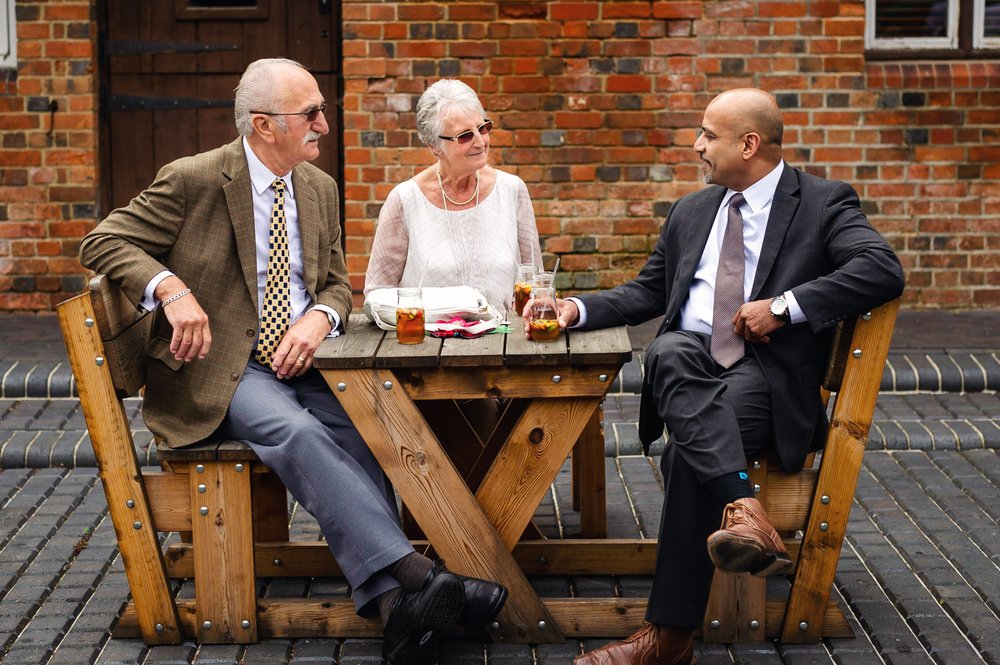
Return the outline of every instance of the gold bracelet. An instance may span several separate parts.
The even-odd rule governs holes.
[[[169,304],[191,293],[191,289],[184,289],[166,299],[167,300],[162,301],[162,305],[165,307]]]

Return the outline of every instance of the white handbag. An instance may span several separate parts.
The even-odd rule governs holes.
[[[458,318],[468,321],[478,321],[488,325],[476,326],[477,333],[494,329],[500,323],[500,315],[479,291],[471,287],[463,285],[447,287],[421,287],[421,296],[425,314],[425,329],[429,332],[440,330],[454,330],[463,327],[452,323],[436,323],[440,320],[449,321]],[[395,312],[397,304],[397,288],[381,288],[372,290],[366,296],[363,308],[363,313],[380,328],[384,330],[395,330]]]

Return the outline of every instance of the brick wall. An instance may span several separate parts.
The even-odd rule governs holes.
[[[83,288],[85,276],[76,257],[80,238],[93,224],[97,207],[96,121],[96,91],[93,59],[96,47],[91,1],[53,0],[37,2],[18,0],[16,6],[18,71],[0,71],[0,279],[0,311],[44,311]]]
[[[609,287],[633,276],[648,254],[670,202],[703,186],[691,146],[703,107],[718,91],[737,86],[759,86],[776,94],[785,111],[787,160],[816,173],[846,180],[858,189],[870,218],[898,250],[908,270],[907,304],[911,307],[1000,307],[1000,64],[995,61],[891,63],[866,62],[863,54],[864,2],[749,2],[724,0],[645,2],[346,2],[342,2],[345,61],[344,130],[347,250],[355,288],[360,290],[378,209],[391,187],[432,162],[428,151],[416,143],[413,108],[425,85],[441,77],[460,77],[477,89],[499,128],[493,135],[493,163],[522,177],[530,188],[549,267],[558,254],[563,292]],[[79,239],[98,217],[94,0],[18,1],[18,72],[0,76],[0,311],[41,311],[81,287],[84,277],[75,257]]]
[[[670,202],[703,185],[691,147],[704,105],[719,91],[736,86],[759,86],[774,93],[785,110],[787,160],[812,172],[848,181],[858,189],[872,222],[891,240],[908,270],[907,304],[919,307],[1000,307],[1000,161],[1000,65],[996,62],[887,64],[866,62],[863,52],[864,2],[741,2],[731,1],[603,2],[347,2],[343,4],[347,221],[350,267],[361,279],[379,206],[392,186],[431,162],[428,150],[418,145],[413,130],[415,101],[427,84],[441,77],[459,77],[477,90],[499,128],[493,135],[494,164],[522,176],[531,190],[548,266],[560,255],[563,291],[609,287],[631,277],[644,261]]]

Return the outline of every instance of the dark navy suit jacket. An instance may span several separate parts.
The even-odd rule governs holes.
[[[769,344],[749,344],[771,386],[774,442],[784,470],[800,470],[807,452],[820,448],[825,438],[827,423],[819,392],[830,347],[831,327],[840,320],[860,314],[899,296],[904,287],[903,270],[896,255],[863,214],[857,194],[848,184],[810,175],[785,165],[774,195],[750,300],[768,299],[791,289],[808,322],[784,326],[770,335]],[[680,314],[715,218],[727,189],[721,186],[712,186],[679,199],[671,208],[652,254],[636,278],[607,292],[579,296],[587,310],[588,329],[626,324],[633,325],[664,315],[658,335],[679,328]],[[656,409],[656,396],[644,385],[640,415],[640,437],[646,449],[664,430]]]

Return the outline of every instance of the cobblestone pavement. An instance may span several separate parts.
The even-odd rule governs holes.
[[[994,449],[967,451],[876,451],[866,456],[837,577],[837,596],[847,611],[857,638],[825,641],[817,645],[697,645],[702,665],[729,663],[956,663],[997,663],[1000,658],[1000,542],[998,488],[1000,484],[1000,457]],[[266,640],[252,646],[184,645],[147,648],[139,640],[108,637],[129,595],[100,484],[95,469],[87,468],[10,469],[0,472],[0,630],[6,663],[338,663],[342,665],[378,662],[378,640]],[[616,457],[608,469],[611,535],[622,538],[656,534],[661,488],[656,463],[642,456]],[[602,644],[599,640],[532,647],[487,644],[465,639],[444,642],[438,663],[567,664],[578,651]],[[648,578],[598,577],[537,578],[532,581],[544,596],[644,596],[648,590]],[[578,533],[577,517],[569,508],[569,468],[565,468],[535,518],[550,538]],[[261,595],[297,593],[313,596],[344,596],[345,590],[338,580],[283,580],[261,584]],[[297,510],[291,523],[295,538],[319,537],[314,520]],[[190,585],[178,584],[178,595],[190,596]]]
[[[696,645],[701,665],[742,664],[1000,664],[1000,378],[1000,312],[941,313],[903,312],[894,339],[837,575],[834,595],[846,612],[857,637],[824,641],[816,645]],[[102,488],[53,318],[0,316],[0,661],[10,665],[103,663],[246,664],[324,663],[346,665],[379,663],[379,640],[267,640],[248,646],[186,644],[147,649],[139,640],[109,637],[129,596]],[[656,325],[632,331],[637,360],[624,368],[605,407],[609,526],[611,537],[656,537],[663,486],[655,458],[640,456],[636,423],[642,352]],[[574,655],[604,643],[604,639],[533,647],[490,644],[467,638],[444,641],[437,662],[443,665],[569,665]],[[533,577],[532,582],[544,596],[646,596],[648,577]],[[579,519],[569,507],[569,468],[567,464],[534,518],[548,538],[570,537],[579,533]],[[261,581],[260,595],[346,596],[341,579]],[[141,461],[155,465],[150,435],[141,422],[138,399],[126,401]],[[293,505],[291,527],[295,538],[321,538],[314,519]],[[176,583],[178,597],[192,597],[190,583]]]

